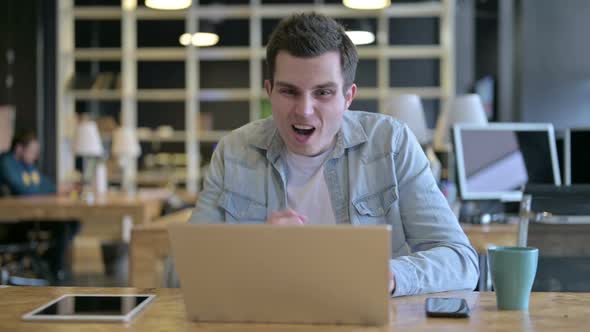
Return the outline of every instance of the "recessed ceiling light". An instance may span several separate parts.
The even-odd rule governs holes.
[[[190,33],[185,33],[181,35],[179,39],[180,44],[184,46],[188,46],[191,42],[192,41],[192,37]]]
[[[193,45],[197,46],[202,47],[212,46],[218,43],[219,39],[219,37],[217,34],[208,32],[196,32],[192,37],[192,41]]]
[[[145,5],[150,8],[164,10],[178,10],[188,8],[191,4],[193,0],[145,0]]]
[[[179,37],[179,41],[181,45],[186,46],[190,45],[191,43],[195,46],[201,47],[205,47],[212,46],[218,43],[220,38],[216,33],[204,32],[198,32],[192,35],[188,33],[184,33]]]
[[[362,9],[366,10],[377,9],[381,9],[390,6],[391,2],[391,0],[343,0],[343,4],[347,7],[355,9]]]
[[[364,45],[373,43],[375,40],[375,36],[372,32],[368,31],[346,31],[346,33],[351,40],[355,45]]]

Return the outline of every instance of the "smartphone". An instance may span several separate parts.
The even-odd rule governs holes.
[[[427,298],[425,305],[426,315],[429,317],[440,317],[461,318],[468,317],[470,312],[468,305],[465,299],[461,298]]]

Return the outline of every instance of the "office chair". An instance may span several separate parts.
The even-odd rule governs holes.
[[[530,211],[525,217],[529,218],[528,230],[524,227],[519,228],[519,239],[526,245],[539,248],[539,260],[536,278],[533,287],[533,291],[549,291],[586,292],[590,291],[590,285],[587,281],[587,277],[590,273],[590,243],[587,239],[590,234],[590,186],[571,186],[565,187],[549,185],[527,185],[524,192],[524,200],[528,195],[530,199]]]
[[[51,275],[48,264],[42,257],[43,253],[48,249],[51,244],[49,235],[45,232],[41,231],[38,223],[34,223],[34,228],[24,231],[19,223],[2,223],[0,230],[0,285],[47,286],[51,279]],[[0,197],[6,197],[9,191],[0,186]]]

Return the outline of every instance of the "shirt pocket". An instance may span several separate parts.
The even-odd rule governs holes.
[[[357,213],[361,224],[382,224],[387,223],[386,218],[390,212],[392,207],[398,198],[397,188],[394,184],[385,188],[369,194],[364,195],[353,201],[353,204]]]
[[[234,192],[225,190],[221,195],[219,199],[219,206],[225,210],[226,214],[226,221],[252,222],[254,223],[259,222],[266,222],[266,206],[247,197]]]

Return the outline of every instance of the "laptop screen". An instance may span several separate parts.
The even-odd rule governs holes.
[[[570,169],[570,184],[590,184],[590,153],[588,153],[588,148],[590,145],[590,129],[574,129],[570,131],[569,143],[569,149],[570,161],[569,165]]]

